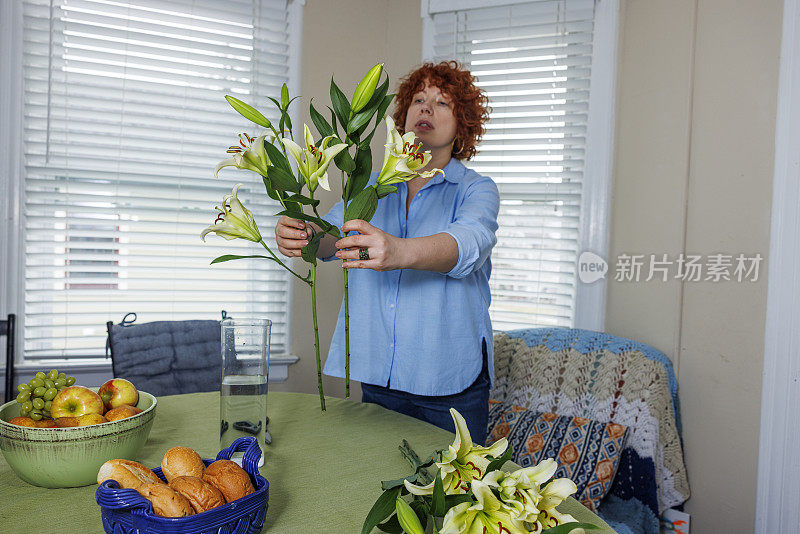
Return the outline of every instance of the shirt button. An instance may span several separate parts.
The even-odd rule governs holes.
[[[390,308],[394,308],[395,306],[396,305],[392,304],[391,303]]]
[[[389,347],[394,347],[394,343],[393,343],[389,345],[391,346]]]

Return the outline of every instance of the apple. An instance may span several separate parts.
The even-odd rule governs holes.
[[[142,412],[143,410],[139,409],[139,408],[127,405],[123,405],[116,408],[114,408],[105,413],[105,416],[108,421],[114,421],[130,417],[137,414]]]
[[[71,386],[65,388],[58,393],[52,401],[50,413],[54,419],[67,416],[78,417],[82,415],[94,413],[100,415],[104,413],[104,407],[103,402],[99,395],[89,389],[82,386]]]
[[[104,423],[109,421],[102,415],[95,413],[89,413],[82,415],[77,418],[78,424],[77,426],[87,426]]]
[[[74,427],[78,426],[78,417],[59,417],[54,420],[56,426],[61,428]]]
[[[106,382],[99,388],[98,392],[105,406],[106,411],[123,405],[136,406],[139,397],[138,392],[134,385],[126,379],[116,378]]]
[[[15,417],[8,421],[11,424],[19,426],[28,427],[36,427],[36,421],[29,417],[23,417]]]

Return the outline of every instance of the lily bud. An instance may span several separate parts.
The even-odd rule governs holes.
[[[378,84],[384,64],[382,63],[374,66],[361,80],[355,90],[351,104],[351,108],[354,113],[359,112],[369,101],[372,97]]]
[[[419,519],[413,510],[403,499],[398,496],[396,500],[396,512],[399,524],[406,534],[425,534]]]

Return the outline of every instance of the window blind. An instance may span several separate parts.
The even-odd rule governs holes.
[[[490,282],[492,297],[490,312],[495,330],[503,330],[535,326],[572,326],[574,321],[581,198],[591,69],[594,8],[593,0],[545,0],[513,5],[441,12],[433,15],[435,60],[455,59],[471,71],[489,98],[491,114],[478,154],[467,166],[496,180],[501,196],[498,242],[492,254],[493,270]]]
[[[244,183],[238,196],[253,212],[269,245],[276,206],[266,195],[258,174],[224,169],[216,180],[212,171],[240,132],[261,133],[229,107],[223,96],[229,93],[267,110],[265,95],[277,95],[288,77],[287,0],[170,0],[24,0],[24,129],[25,149],[24,360],[93,358],[105,354],[105,321],[119,322],[127,312],[137,312],[137,322],[219,318],[223,308],[230,315],[255,314],[272,319],[272,352],[282,353],[287,349],[289,278],[279,266],[267,261],[244,260],[209,266],[210,260],[225,253],[264,253],[260,245],[210,236],[203,244],[199,232],[215,220],[214,208],[238,181]]]

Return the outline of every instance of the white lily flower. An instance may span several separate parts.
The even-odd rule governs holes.
[[[324,138],[319,148],[316,147],[315,142],[308,126],[304,123],[305,149],[289,139],[283,139],[284,146],[292,155],[297,162],[299,171],[303,176],[309,189],[312,193],[319,186],[326,190],[330,191],[330,187],[328,182],[327,169],[332,160],[338,153],[347,148],[347,144],[339,143],[328,147],[329,142],[337,138],[332,135]]]
[[[237,196],[238,190],[243,184],[239,183],[235,185],[230,195],[225,195],[221,207],[214,207],[220,212],[214,224],[204,229],[200,234],[203,242],[208,233],[213,232],[227,240],[239,238],[255,242],[260,242],[262,238],[251,211],[245,208]]]
[[[412,130],[401,136],[396,128],[392,117],[388,116],[385,118],[387,131],[386,149],[382,168],[377,179],[377,185],[386,185],[404,182],[419,176],[429,178],[438,173],[445,173],[440,169],[434,169],[423,172],[418,171],[423,168],[429,163],[432,156],[430,151],[420,152],[421,143],[414,144],[416,136]]]
[[[539,502],[539,508],[542,510],[550,510],[561,504],[562,501],[577,491],[577,487],[575,483],[568,478],[559,478],[552,481],[540,490],[541,499]]]
[[[507,473],[499,470],[488,473],[482,478],[483,482],[496,489],[502,502],[515,517],[523,521],[535,522],[542,508],[541,503],[540,486],[552,478],[557,468],[557,463],[552,459],[546,459],[535,466],[519,469],[511,473]]]
[[[513,517],[493,493],[489,486],[480,480],[474,478],[471,482],[471,489],[477,501],[461,503],[451,508],[444,517],[440,534],[525,534],[529,532],[523,522]]]
[[[215,169],[215,178],[223,167],[234,166],[240,169],[250,170],[263,176],[267,176],[267,169],[270,163],[269,159],[266,154],[264,143],[267,136],[266,134],[254,139],[245,133],[239,135],[240,143],[237,145],[230,146],[227,152],[234,155],[218,163]]]
[[[456,436],[454,442],[442,456],[441,461],[435,464],[441,471],[443,486],[446,494],[462,494],[468,492],[470,482],[475,479],[481,479],[486,473],[486,469],[490,462],[485,456],[500,457],[508,446],[507,438],[502,438],[489,447],[474,446],[465,420],[457,410],[451,407],[450,412],[456,426]],[[405,486],[409,492],[419,495],[428,495],[433,493],[434,483],[424,486],[417,486],[404,480]]]

